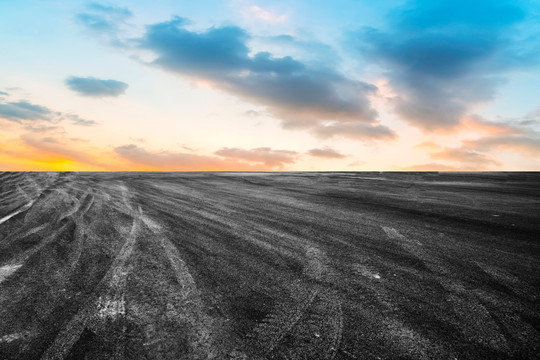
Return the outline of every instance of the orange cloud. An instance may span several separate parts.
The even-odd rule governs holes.
[[[237,160],[238,156],[234,158],[224,158],[190,153],[170,152],[166,151],[156,152],[151,152],[143,148],[133,144],[120,146],[115,148],[115,152],[122,158],[137,166],[144,167],[148,170],[159,171],[272,171],[277,165],[273,162],[269,164],[260,159],[250,158],[250,159],[243,157],[241,162]]]
[[[415,146],[416,149],[420,149],[437,150],[441,148],[442,147],[430,141],[426,141],[421,143],[420,143]]]
[[[498,123],[486,120],[479,116],[475,115],[470,115],[472,116],[467,116],[462,119],[462,124],[468,129],[474,131],[482,132],[494,135],[506,133],[507,134],[512,134],[521,132],[522,130],[517,127],[510,124]]]
[[[464,167],[477,169],[477,170],[489,168],[489,166],[498,164],[499,163],[487,155],[465,148],[446,148],[440,151],[429,154],[434,159],[439,159],[451,161],[461,163]]]
[[[425,164],[419,164],[406,167],[400,168],[401,170],[412,171],[469,171],[472,169],[465,167],[458,167],[437,163],[427,163]]]

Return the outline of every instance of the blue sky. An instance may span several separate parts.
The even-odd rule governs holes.
[[[532,1],[257,1],[253,0],[128,2],[24,1],[0,2],[0,42],[3,48],[0,70],[0,168],[7,170],[442,170],[540,170],[540,4]]]

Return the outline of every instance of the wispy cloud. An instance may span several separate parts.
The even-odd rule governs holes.
[[[72,90],[83,96],[94,97],[117,97],[125,93],[128,87],[128,84],[117,80],[107,79],[100,79],[93,77],[78,77],[72,76],[65,79],[65,84]]]
[[[88,30],[97,35],[109,40],[112,44],[119,45],[121,44],[121,40],[119,40],[118,35],[128,19],[132,17],[131,11],[126,8],[111,6],[107,6],[97,3],[90,3],[86,8],[86,10],[76,15],[76,21],[83,25]]]
[[[233,159],[187,153],[166,151],[152,152],[133,144],[120,146],[115,148],[115,152],[123,158],[133,163],[151,170],[176,171],[252,171],[272,170],[272,167],[258,162],[254,164]]]
[[[25,100],[19,100],[21,101],[9,102],[0,102],[0,118],[15,122],[30,121],[35,121],[39,120],[53,122],[57,120],[61,114],[50,110],[50,109],[44,106],[33,104]]]
[[[484,169],[489,167],[500,163],[489,156],[473,150],[466,148],[445,148],[443,150],[431,153],[430,156],[434,159],[442,160],[446,160],[459,163],[463,166],[472,167],[478,169]]]
[[[23,124],[32,128],[49,127],[64,121],[69,121],[76,125],[90,126],[96,124],[96,121],[84,119],[75,114],[56,111],[54,111],[45,106],[34,104],[26,100],[8,101],[0,98],[0,119]]]
[[[459,167],[438,163],[426,163],[424,164],[418,164],[410,166],[400,168],[400,170],[413,171],[469,171],[474,169],[466,167]]]
[[[237,148],[224,148],[215,152],[215,154],[226,158],[243,160],[251,162],[263,164],[271,168],[275,168],[282,169],[287,164],[291,164],[295,162],[298,155],[298,153],[294,151],[284,150],[276,150],[266,147],[262,147],[248,150]]]
[[[391,140],[397,138],[397,135],[394,131],[387,127],[382,125],[376,125],[356,123],[337,123],[329,125],[321,125],[313,129],[316,135],[322,138],[329,138],[338,135],[345,138],[364,141],[381,140]]]
[[[309,155],[316,157],[324,158],[335,159],[345,158],[346,156],[329,147],[325,147],[323,148],[318,148],[310,149],[308,152]]]
[[[493,149],[500,149],[514,151],[525,155],[540,156],[540,137],[537,133],[536,136],[520,135],[499,135],[489,136],[473,140],[467,140],[463,143],[470,148],[471,148],[483,151],[489,151]]]

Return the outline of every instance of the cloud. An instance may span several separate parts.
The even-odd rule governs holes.
[[[65,84],[72,90],[83,96],[94,97],[116,97],[124,94],[128,87],[128,84],[120,81],[110,79],[106,80],[93,77],[78,77],[72,76],[65,79]]]
[[[483,134],[479,138],[466,140],[463,143],[466,147],[477,151],[488,152],[495,150],[509,150],[523,155],[534,156],[540,155],[540,132],[537,130],[540,123],[540,109],[535,109],[524,116],[516,118],[503,119],[503,121],[494,121],[488,120],[476,115],[470,116],[465,118],[464,123],[469,129],[475,130]]]
[[[469,147],[484,151],[488,151],[494,149],[498,149],[509,150],[529,154],[535,156],[540,156],[540,135],[534,133],[531,135],[501,135],[489,136],[474,140],[468,140],[464,141],[464,144]]]
[[[487,155],[486,155],[473,150],[470,150],[466,148],[446,148],[440,151],[429,154],[433,159],[446,160],[457,162],[463,165],[471,167],[480,168],[485,168],[486,166],[495,165],[499,163]]]
[[[251,164],[229,159],[224,159],[217,157],[185,153],[163,151],[159,152],[150,152],[143,148],[133,144],[120,146],[115,148],[115,152],[121,157],[134,163],[154,170],[173,171],[256,171],[271,170],[272,168],[268,166],[259,164]]]
[[[42,124],[29,123],[31,124],[26,124],[24,127],[25,130],[30,132],[33,133],[41,133],[41,134],[52,131],[56,130],[59,131],[63,131],[62,127],[54,125],[50,126]]]
[[[132,15],[131,11],[125,8],[102,5],[98,3],[91,3],[86,8],[86,12],[83,12],[76,15],[76,21],[83,25],[87,29],[97,34],[115,38],[115,34],[120,30],[120,28]]]
[[[436,150],[441,148],[442,147],[433,142],[429,141],[425,141],[421,143],[420,143],[415,146],[416,149],[423,149]]]
[[[506,122],[497,122],[488,120],[478,115],[471,115],[463,118],[462,122],[464,126],[468,129],[485,133],[494,134],[517,134],[521,133],[525,130],[524,125],[521,120],[516,121],[513,119],[507,119]]]
[[[243,114],[249,117],[254,118],[266,115],[262,112],[254,110],[248,110],[243,113]]]
[[[0,118],[19,123],[23,121],[35,121],[39,120],[51,122],[55,120],[60,114],[52,111],[48,108],[44,106],[33,104],[25,100],[13,102],[0,102]]]
[[[368,139],[370,134],[376,134],[375,139],[390,139],[392,132],[377,122],[377,112],[372,108],[368,97],[376,93],[377,88],[373,85],[347,77],[331,69],[302,62],[289,56],[275,57],[270,52],[259,52],[251,55],[248,43],[251,37],[244,29],[236,26],[213,27],[201,32],[191,31],[186,28],[188,22],[185,18],[176,17],[169,21],[147,26],[145,34],[134,41],[139,49],[150,50],[156,58],[149,64],[198,81],[204,81],[212,86],[237,96],[253,104],[263,106],[272,115],[282,120],[282,127],[291,129],[298,128],[316,130],[323,127],[321,132],[327,136],[348,136],[337,128],[332,132],[325,126],[342,124],[352,127],[361,123],[364,135],[351,137],[357,139]]]
[[[107,168],[109,167],[95,160],[89,155],[86,152],[74,149],[66,144],[64,139],[60,139],[49,136],[41,138],[34,134],[24,134],[19,137],[22,143],[34,149],[39,151],[38,153],[41,158],[47,155],[54,155],[66,159],[93,166],[99,168]]]
[[[68,120],[77,125],[90,126],[96,124],[96,121],[84,119],[75,114],[54,111],[45,106],[34,104],[26,100],[12,101],[5,101],[0,98],[0,118],[5,120],[23,124],[30,129],[50,128],[55,127],[46,123],[56,124]]]
[[[9,93],[2,91],[0,91],[0,96],[8,96],[9,94]]]
[[[412,171],[458,171],[471,170],[470,168],[466,168],[451,166],[443,164],[437,163],[428,163],[424,164],[419,164],[400,168],[401,170]]]
[[[456,127],[460,122],[461,117],[468,113],[473,106],[493,99],[500,84],[504,83],[503,73],[511,70],[527,69],[540,63],[539,40],[522,38],[518,28],[527,20],[525,11],[518,2],[507,0],[479,0],[474,2],[463,0],[434,0],[430,1],[410,1],[405,7],[399,8],[389,14],[387,28],[383,30],[366,27],[354,36],[355,45],[369,61],[375,61],[385,68],[389,82],[397,96],[393,100],[396,112],[412,125],[429,131]]]
[[[344,158],[347,156],[340,153],[329,147],[326,147],[322,148],[315,148],[308,151],[308,154],[315,157],[327,158],[331,158],[336,159]]]
[[[98,123],[93,120],[90,120],[82,118],[79,116],[75,114],[66,114],[65,117],[66,118],[70,120],[71,120],[72,124],[82,126],[92,126],[97,124]]]
[[[338,123],[334,125],[321,125],[315,128],[314,131],[316,135],[322,138],[329,138],[338,135],[349,139],[366,141],[375,140],[389,140],[397,138],[397,134],[394,131],[387,127],[382,125],[376,125],[353,123]]]
[[[290,164],[295,162],[298,153],[294,151],[284,150],[276,150],[266,147],[262,147],[249,150],[234,148],[223,148],[215,152],[214,154],[231,159],[236,159],[263,164],[272,168],[283,168],[285,164]]]

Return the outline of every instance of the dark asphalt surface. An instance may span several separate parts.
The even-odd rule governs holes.
[[[0,359],[512,359],[540,359],[540,173],[88,173],[0,173]]]

